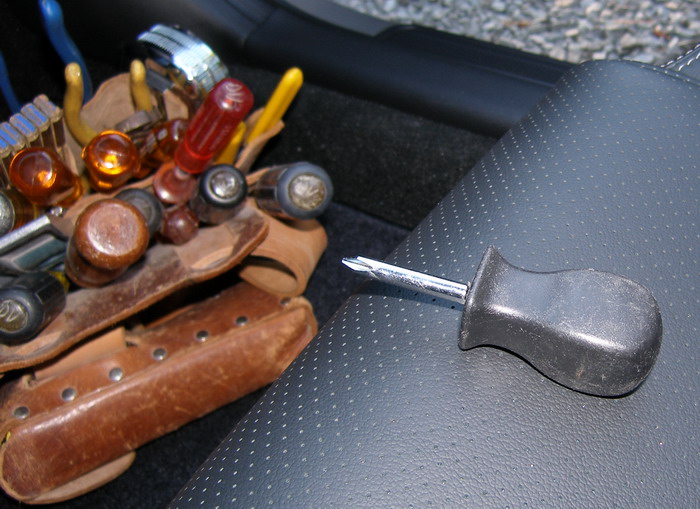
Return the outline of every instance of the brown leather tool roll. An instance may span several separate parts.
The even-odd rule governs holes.
[[[1,411],[0,428],[3,439],[0,449],[0,485],[12,497],[28,503],[50,503],[74,497],[104,484],[128,468],[133,458],[132,452],[142,445],[265,385],[277,378],[313,337],[317,328],[310,304],[303,298],[281,298],[242,282],[205,301],[195,304],[144,329],[132,332],[114,331],[104,336],[103,348],[95,348],[101,338],[85,343],[91,350],[86,359],[78,348],[53,364],[4,384],[0,390]]]

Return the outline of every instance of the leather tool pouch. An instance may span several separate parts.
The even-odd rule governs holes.
[[[151,327],[134,331],[117,330],[84,345],[97,351],[85,359],[79,348],[48,368],[23,375],[2,387],[3,414],[0,426],[4,439],[0,448],[0,483],[5,491],[16,499],[30,503],[48,503],[71,498],[105,483],[118,475],[130,465],[134,449],[211,411],[270,383],[291,363],[316,333],[316,325],[310,305],[304,298],[280,298],[242,282]],[[104,343],[102,351],[94,343]]]
[[[180,246],[152,244],[143,259],[107,287],[70,292],[64,312],[32,341],[16,346],[0,345],[0,441],[0,486],[11,496],[26,503],[43,504],[69,499],[96,488],[117,477],[132,464],[136,448],[222,406],[273,382],[316,334],[317,325],[310,303],[300,296],[327,243],[325,231],[316,220],[286,225],[256,209],[253,199],[235,217],[220,225],[203,227],[192,241]],[[98,131],[134,112],[128,91],[128,76],[118,76],[104,83],[81,114]],[[217,290],[239,280],[228,272],[252,254],[267,260],[261,269],[248,262],[240,275],[251,282],[240,282],[211,297],[172,312],[145,327],[123,328],[125,320],[144,323],[155,305],[165,309],[178,308],[180,299],[190,303],[203,282],[212,279]],[[284,128],[281,121],[240,152],[235,165],[248,172],[265,143]],[[82,198],[66,214],[65,220],[72,222],[89,203],[106,196],[95,194]],[[66,152],[79,173],[79,147],[70,139]],[[182,106],[166,98],[169,118],[183,114]],[[149,179],[132,184],[137,187],[149,187]],[[252,125],[259,112],[247,120]]]

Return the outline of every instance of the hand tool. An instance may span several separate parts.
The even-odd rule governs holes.
[[[5,253],[0,256],[0,274],[4,275],[19,275],[29,272],[47,270],[52,270],[64,261],[66,249],[66,241],[50,233],[42,233],[28,240],[24,243]]]
[[[82,97],[86,103],[92,96],[92,84],[88,70],[84,60],[79,50],[68,34],[64,26],[62,9],[56,0],[39,0],[38,4],[41,12],[45,30],[54,48],[66,65],[73,62],[80,66],[84,79],[81,85],[82,91]]]
[[[2,122],[0,125],[0,137],[11,146],[13,153],[15,154],[28,146],[28,140],[8,122]]]
[[[122,186],[140,170],[140,154],[130,137],[122,132],[114,130],[106,130],[94,137],[82,150],[82,158],[85,164],[91,186],[97,191],[106,192]]]
[[[32,123],[39,132],[42,146],[50,147],[54,148],[53,135],[51,131],[51,121],[38,107],[31,103],[23,105],[20,111],[22,115]]]
[[[211,48],[191,32],[175,27],[160,24],[156,24],[147,31],[139,35],[137,39],[143,54],[137,57],[143,57],[147,69],[165,77],[187,93],[192,101],[198,106],[204,98],[213,88],[217,83],[228,76],[228,70]]]
[[[153,130],[163,123],[164,118],[159,109],[154,108],[148,111],[142,110],[138,110],[127,118],[115,124],[111,130],[121,132],[127,135],[131,140],[139,152],[139,157],[143,156],[154,149],[155,141],[151,134]],[[140,166],[133,177],[140,179],[145,178],[153,169],[149,167],[145,168],[142,160]],[[146,147],[149,142],[153,146]]]
[[[181,245],[185,244],[194,238],[199,233],[199,220],[195,213],[185,204],[170,207],[164,211],[160,234],[163,239],[175,245]]]
[[[66,65],[64,73],[66,84],[66,90],[64,96],[64,114],[67,127],[77,142],[82,146],[87,145],[92,138],[97,135],[96,131],[83,121],[80,115],[84,97],[83,78],[81,67],[76,62],[71,62]]]
[[[145,177],[165,163],[172,161],[175,151],[185,134],[188,124],[188,119],[176,118],[156,125],[147,133],[139,147],[141,155],[141,170],[136,174],[136,178],[140,179]]]
[[[150,238],[146,220],[140,211],[131,204],[119,199],[108,198],[91,203],[80,215],[76,222],[73,234],[69,240],[65,258],[65,271],[67,276],[79,286],[87,288],[96,288],[104,285],[119,277],[133,264],[142,257],[147,250]]]
[[[45,233],[49,233],[60,239],[65,239],[72,235],[73,229],[72,223],[67,219],[63,217],[65,210],[61,207],[53,207],[40,217],[0,237],[0,255],[15,250],[35,238]]]
[[[29,222],[37,218],[41,213],[41,208],[28,200],[19,192],[13,188],[8,188],[0,191],[0,236],[20,227]]]
[[[227,144],[224,148],[214,159],[214,164],[234,164],[240,148],[243,143],[247,129],[246,122],[241,121],[236,129],[236,130]]]
[[[253,106],[253,95],[245,84],[232,78],[225,78],[214,87],[201,107],[190,121],[184,137],[174,153],[174,159],[177,167],[190,174],[199,174],[204,170],[210,161],[228,142],[240,123],[246,116]]]
[[[251,130],[247,138],[247,142],[250,143],[263,133],[276,124],[284,115],[303,83],[303,72],[298,68],[295,67],[290,69],[284,74],[267,103],[260,117]]]
[[[138,110],[145,111],[150,111],[153,109],[153,105],[151,101],[150,91],[146,79],[146,69],[142,61],[135,59],[130,63],[130,88],[133,100]]]
[[[10,145],[4,138],[0,137],[0,187],[4,189],[9,187],[9,173],[8,175],[9,168],[13,155],[12,147]]]
[[[62,262],[66,248],[65,239],[72,228],[69,222],[59,217],[62,212],[60,208],[53,209],[45,215],[39,216],[41,209],[30,203],[19,192],[11,188],[0,191],[0,232],[4,232],[0,238],[0,274],[5,275],[10,274],[15,275],[38,270],[48,270]],[[9,227],[13,231],[6,231]]]
[[[147,66],[145,79],[147,84],[157,103],[157,109],[163,117],[167,117],[167,110],[164,95],[167,92],[171,93],[181,101],[187,107],[187,118],[191,118],[196,111],[197,107],[201,102],[195,101],[183,88],[176,84],[167,77],[161,74],[157,71]]]
[[[145,218],[149,233],[151,238],[159,231],[162,225],[163,215],[163,207],[160,201],[150,192],[144,189],[136,188],[128,188],[115,195],[115,199],[119,199],[131,204],[139,210]]]
[[[67,281],[56,273],[42,272],[28,272],[15,279],[12,283],[0,288],[0,343],[8,345],[20,344],[30,340],[35,336],[64,309],[66,301]]]
[[[464,304],[459,345],[464,351],[483,344],[501,347],[525,359],[543,374],[562,385],[577,391],[600,396],[620,396],[631,392],[646,378],[653,366],[659,351],[662,337],[662,322],[658,305],[649,290],[640,284],[619,275],[595,270],[568,270],[545,273],[538,273],[520,269],[507,262],[493,246],[486,251],[472,283],[464,284],[424,274],[363,257],[342,259],[345,265],[371,278]]]
[[[122,132],[133,138],[145,137],[147,133],[155,127],[158,123],[163,121],[163,117],[158,110],[153,109],[151,110],[138,110],[130,116],[114,125],[114,130]]]
[[[22,114],[18,113],[11,116],[9,120],[10,125],[27,140],[27,146],[41,146],[40,130]]]
[[[253,95],[245,84],[232,78],[225,78],[215,85],[200,108],[190,121],[184,136],[174,152],[174,165],[163,165],[154,176],[153,187],[158,198],[165,203],[180,204],[185,203],[192,197],[196,184],[195,176],[203,172],[214,156],[224,148],[233,135],[239,124],[246,116],[253,106]]]
[[[50,125],[53,138],[53,143],[52,147],[60,154],[62,149],[66,142],[63,119],[64,115],[63,110],[50,101],[46,95],[42,94],[33,99],[33,105],[37,107],[50,121]],[[44,145],[48,147],[50,145],[46,144]]]
[[[323,213],[330,203],[333,195],[333,186],[329,175],[320,167],[307,162],[296,163],[269,168],[255,184],[251,192],[259,208],[274,216],[286,219],[312,219]]]
[[[3,54],[0,50],[0,89],[11,112],[15,113],[20,110],[20,104],[9,79],[9,75]]]
[[[209,224],[220,224],[236,215],[243,205],[247,195],[247,184],[244,175],[232,165],[223,164],[210,167],[201,175],[196,191],[190,201],[190,207],[201,222]]]
[[[40,206],[47,206],[54,205],[67,206],[75,202],[84,192],[83,186],[79,178],[66,166],[54,149],[43,147],[31,147],[23,150],[14,157],[10,165],[9,174],[11,183],[31,202]]]

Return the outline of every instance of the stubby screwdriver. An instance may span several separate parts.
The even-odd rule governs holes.
[[[621,396],[634,390],[648,375],[654,364],[660,348],[662,333],[661,314],[657,303],[648,289],[632,280],[611,273],[587,269],[540,273],[520,269],[507,262],[493,246],[486,251],[472,282],[467,284],[442,279],[363,257],[342,259],[344,264],[354,270],[374,279],[464,304],[459,345],[464,351],[483,344],[501,347],[525,359],[543,374],[562,385],[577,391],[600,396]]]

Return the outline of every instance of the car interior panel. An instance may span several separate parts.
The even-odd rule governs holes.
[[[211,45],[235,79],[247,84],[262,107],[287,68],[299,66],[306,80],[284,119],[284,129],[263,148],[254,164],[260,169],[303,160],[322,167],[333,181],[333,201],[319,220],[328,242],[303,294],[313,308],[319,331],[275,381],[137,448],[129,466],[100,487],[52,505],[67,508],[96,507],[694,507],[700,499],[699,370],[700,182],[700,46],[662,66],[626,60],[594,60],[577,65],[427,28],[385,22],[323,0],[112,2],[62,1],[67,28],[84,54],[95,85],[126,70],[138,35],[158,22],[187,28]],[[657,330],[643,325],[661,344],[647,353],[648,370],[638,365],[634,387],[605,394],[552,375],[555,362],[569,362],[571,379],[584,380],[605,361],[591,361],[565,345],[550,347],[545,318],[481,325],[466,318],[486,254],[496,250],[521,274],[615,274],[615,285],[630,280],[653,294]],[[2,49],[16,91],[24,102],[43,92],[60,105],[63,99],[63,70],[37,22],[36,7],[4,2]],[[465,285],[463,303],[366,278],[342,265],[342,258],[362,256]],[[622,337],[645,311],[617,306],[605,287],[573,288],[574,314],[587,331],[607,330]],[[548,312],[565,306],[561,279],[548,286],[498,289],[508,302],[491,312],[518,315],[507,303],[524,301]],[[613,348],[592,334],[575,330],[575,318],[555,325],[593,349]],[[192,286],[204,300],[231,283],[228,276]],[[153,307],[166,318],[182,302],[178,292]],[[465,347],[464,324],[481,334]],[[584,311],[606,301],[611,314]],[[532,360],[529,351],[547,352],[544,365]],[[18,507],[23,503],[3,494],[3,506]],[[602,374],[601,387],[614,383]]]

